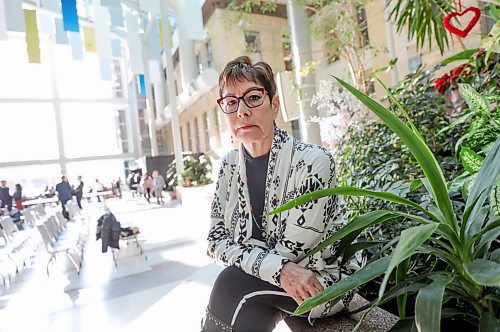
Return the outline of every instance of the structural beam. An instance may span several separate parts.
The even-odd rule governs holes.
[[[318,113],[316,109],[311,106],[311,100],[316,91],[315,82],[315,75],[310,73],[302,78],[301,70],[306,64],[312,60],[311,44],[308,19],[305,8],[295,0],[287,0],[287,12],[288,20],[291,30],[291,39],[292,51],[296,82],[299,87],[299,122],[301,139],[305,142],[321,145],[321,141],[319,124],[316,122],[310,122],[311,118],[317,117]]]

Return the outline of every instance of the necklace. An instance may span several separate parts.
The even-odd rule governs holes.
[[[253,211],[253,207],[251,203],[250,202],[250,207],[252,218],[253,221],[257,228],[261,231],[263,231],[262,225],[259,225],[259,224],[255,216],[255,213]],[[262,223],[262,219],[261,217],[261,221]]]

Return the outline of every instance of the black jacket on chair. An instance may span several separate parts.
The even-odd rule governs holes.
[[[110,211],[100,217],[97,222],[97,226],[96,239],[102,238],[102,253],[107,252],[108,247],[116,248],[119,249],[119,243],[121,227],[120,226],[120,222],[117,221],[114,215]]]

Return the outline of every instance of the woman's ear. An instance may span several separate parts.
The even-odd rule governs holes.
[[[278,95],[274,95],[271,103],[273,112],[273,114],[274,112],[276,117],[279,111],[279,99]]]

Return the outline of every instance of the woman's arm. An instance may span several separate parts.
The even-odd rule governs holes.
[[[208,238],[208,254],[215,259],[217,263],[228,266],[234,265],[240,268],[249,274],[258,277],[275,285],[279,286],[279,277],[282,266],[289,260],[273,251],[254,245],[238,243],[234,238],[232,231],[226,227],[224,220],[224,215],[227,208],[226,204],[229,198],[228,195],[230,186],[236,186],[237,171],[235,165],[228,162],[227,157],[223,159],[216,186],[216,190],[212,204],[211,215],[211,223]],[[266,269],[261,269],[261,266],[266,266]],[[232,211],[236,214],[238,211]]]
[[[313,257],[304,258],[311,250],[341,227],[343,220],[339,214],[339,208],[338,197],[329,196],[287,211],[281,214],[281,222],[284,226],[283,234],[275,249],[277,253],[289,258],[293,261],[287,264],[282,268],[280,283],[282,288],[293,297],[299,303],[323,290],[323,285],[318,280],[314,271],[323,269],[326,264],[320,252],[316,253]],[[296,166],[301,168],[294,175],[295,197],[320,189],[336,186],[335,171],[333,159],[328,151],[316,147],[304,155],[301,162],[300,159]]]

